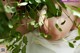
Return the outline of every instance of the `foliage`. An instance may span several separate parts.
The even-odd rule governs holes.
[[[12,2],[9,1],[11,0],[7,0],[7,4],[3,5],[2,4],[1,0],[0,1],[0,39],[4,39],[4,40],[0,42],[1,43],[6,43],[7,41],[6,47],[7,45],[8,50],[12,51],[12,53],[19,53],[21,50],[22,53],[26,53],[27,38],[28,37],[22,36],[22,34],[20,32],[16,31],[16,29],[19,25],[20,27],[20,21],[24,18],[28,18],[34,20],[35,22],[33,26],[35,29],[39,27],[39,25],[36,20],[37,18],[38,20],[39,16],[37,13],[40,11],[38,10],[41,10],[44,5],[47,5],[48,9],[47,10],[47,18],[49,18],[53,16],[58,17],[56,16],[61,16],[62,10],[61,8],[67,9],[66,8],[63,2],[59,0],[53,0],[55,1],[51,0],[20,0],[18,1],[14,0],[16,1],[12,3]],[[12,15],[12,17],[9,17],[12,19],[8,19],[8,15],[7,17],[6,13],[11,13]],[[57,28],[61,31],[63,30],[56,24],[55,23],[56,28]],[[55,3],[58,3],[59,8],[58,9],[55,5]],[[73,43],[72,45],[69,41],[69,45],[72,47],[73,47]],[[46,37],[45,34],[42,34],[43,37]],[[80,37],[76,37],[75,39],[80,39]],[[62,24],[63,24],[66,22],[64,21]],[[21,49],[22,44],[23,46]],[[10,5],[11,3],[12,5],[13,6]],[[29,28],[31,26],[30,24]],[[49,37],[47,38],[52,38],[50,37]],[[62,6],[59,6],[60,5]]]
[[[69,42],[69,46],[73,48],[74,48],[74,47],[73,43]]]

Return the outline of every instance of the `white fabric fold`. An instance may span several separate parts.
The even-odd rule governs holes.
[[[62,38],[61,40],[51,42],[45,39],[38,34],[40,33],[36,31],[32,32],[31,32],[27,34],[26,35],[28,39],[28,43],[26,53],[75,53],[73,52],[78,53],[76,52],[80,53],[79,49],[80,51],[80,48],[77,46],[80,44],[80,40],[75,43],[74,42],[74,46],[76,47],[72,48],[67,44],[69,43],[66,41],[69,41],[71,41],[69,42],[73,41],[76,36],[78,36],[78,30],[75,30],[71,31],[68,35],[67,33],[68,37],[64,38],[66,40],[65,42]],[[77,49],[77,50],[76,51],[76,49]]]

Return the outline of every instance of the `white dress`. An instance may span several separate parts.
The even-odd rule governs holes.
[[[67,41],[68,41],[72,42],[74,39],[78,34],[78,30],[75,30],[71,31],[68,35],[67,33],[68,37],[65,38],[57,41],[49,41],[40,36],[39,37],[39,32],[36,31],[28,33],[29,34],[26,34],[28,41],[28,43],[26,47],[27,47],[26,52],[27,53],[80,53],[80,49],[79,44],[80,44],[80,40],[79,40],[75,43],[74,44],[74,48],[72,48],[69,46]],[[65,40],[65,41],[64,42],[64,40]]]

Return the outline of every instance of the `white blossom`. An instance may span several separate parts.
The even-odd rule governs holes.
[[[34,0],[38,3],[41,3],[41,0]]]
[[[28,4],[27,2],[21,2],[23,3],[18,3],[18,6],[24,6]]]
[[[46,14],[47,7],[45,5],[40,12],[39,21],[39,25],[41,26],[45,23],[43,21],[46,17],[45,13]]]

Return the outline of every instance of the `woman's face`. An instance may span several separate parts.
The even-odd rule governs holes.
[[[43,25],[45,33],[49,34],[50,35],[51,35],[53,40],[57,40],[61,38],[66,36],[66,35],[70,30],[72,28],[73,24],[71,21],[72,20],[70,20],[71,19],[74,20],[75,18],[72,14],[71,16],[70,14],[70,19],[68,18],[68,16],[64,13],[59,17],[54,18],[56,17],[54,17],[46,19],[44,23],[44,27]],[[61,31],[56,27],[56,23],[57,24],[62,31]],[[71,13],[67,13],[69,14]],[[63,24],[62,25],[62,23],[63,23]]]
[[[43,28],[44,28],[44,31],[47,34],[51,35],[52,38],[52,40],[57,40],[60,39],[66,36],[66,35],[69,32],[73,25],[73,23],[71,22],[75,20],[75,16],[73,16],[73,15],[69,9],[67,9],[66,14],[63,11],[61,16],[57,18],[57,17],[55,18],[55,17],[49,18],[44,21],[44,25]],[[80,5],[79,4],[80,4],[80,2],[65,2],[65,4],[70,5],[70,6],[76,6],[79,7]],[[59,29],[56,27],[56,24],[58,24],[59,28],[61,28],[62,29],[62,31],[59,31]],[[70,16],[70,19],[69,19],[69,17],[66,15],[67,13]],[[63,25],[61,23],[65,22]],[[70,19],[72,19],[70,20]],[[71,21],[71,20],[73,20]]]

